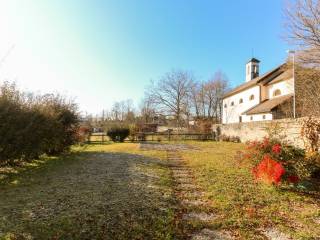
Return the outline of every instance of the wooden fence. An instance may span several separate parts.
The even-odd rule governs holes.
[[[124,141],[131,142],[153,141],[159,142],[164,141],[185,141],[190,140],[203,141],[216,140],[216,138],[215,133],[206,134],[200,133],[139,133],[130,136]],[[104,133],[97,133],[91,135],[88,142],[91,143],[104,143],[110,141],[109,137]]]

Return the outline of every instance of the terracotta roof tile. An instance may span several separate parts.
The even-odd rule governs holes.
[[[269,82],[268,81],[268,85],[269,85],[285,80],[289,79],[293,77],[293,74],[292,69],[288,69],[286,70],[281,74],[273,79]]]
[[[244,114],[249,115],[253,114],[266,113],[270,112],[271,110],[288,100],[292,98],[293,95],[292,94],[288,94],[288,95],[281,96],[273,98],[274,99],[266,100],[248,110],[243,113]]]
[[[283,64],[279,66],[266,73],[247,82],[237,87],[226,93],[223,97],[224,98],[230,97],[231,96],[235,94],[250,88],[258,85],[259,83],[264,84],[271,82],[275,79],[279,77],[284,73],[282,69],[282,67],[285,65]]]

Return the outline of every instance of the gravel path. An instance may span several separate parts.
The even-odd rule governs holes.
[[[16,179],[12,179],[13,183],[6,185],[0,185],[0,239],[93,239],[113,239],[117,240],[132,239],[167,239],[172,228],[172,218],[170,212],[172,199],[170,187],[163,186],[161,179],[170,178],[170,171],[163,164],[161,160],[134,154],[102,152],[79,153],[70,159],[59,159],[51,161],[34,170],[19,175]]]

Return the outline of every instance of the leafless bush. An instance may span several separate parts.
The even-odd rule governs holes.
[[[296,66],[295,76],[296,88],[296,107],[297,111],[300,116],[307,116],[320,117],[320,73],[319,69],[307,67],[300,66]]]
[[[301,130],[301,134],[304,140],[305,146],[308,152],[317,152],[320,148],[320,119],[319,119],[311,117],[308,118],[303,120],[303,125]]]

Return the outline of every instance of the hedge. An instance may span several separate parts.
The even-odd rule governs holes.
[[[117,142],[124,142],[125,139],[129,136],[130,132],[129,128],[114,127],[116,128],[112,128],[107,131],[107,135],[111,138],[112,141]]]
[[[57,94],[36,95],[18,90],[14,84],[4,83],[0,88],[0,165],[15,164],[24,161],[38,158],[43,154],[53,155],[61,153],[68,150],[72,144],[76,143],[77,139],[77,132],[79,120],[77,112],[77,105],[63,97]]]

